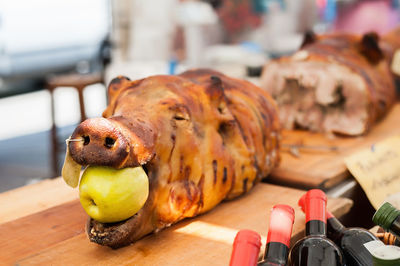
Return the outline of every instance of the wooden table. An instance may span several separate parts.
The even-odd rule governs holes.
[[[304,227],[304,215],[297,206],[297,201],[304,191],[267,184],[259,184],[247,194],[235,200],[224,202],[208,213],[192,219],[188,219],[156,234],[150,235],[130,246],[116,250],[94,244],[89,241],[84,230],[85,222],[87,218],[77,198],[77,191],[68,187],[59,179],[49,180],[0,194],[0,247],[0,264],[11,265],[164,265],[228,265],[231,251],[232,242],[238,230],[246,228],[254,230],[261,234],[264,244],[268,228],[269,212],[273,205],[280,203],[288,204],[294,207],[296,211],[296,215],[292,237],[292,242],[302,236]],[[351,200],[340,198],[329,199],[328,207],[335,215],[339,217],[348,212],[352,204]]]
[[[306,189],[315,188],[320,188],[326,191],[332,188],[351,176],[347,169],[343,160],[344,157],[359,150],[391,136],[400,134],[400,104],[396,104],[387,115],[386,117],[375,125],[367,135],[358,137],[352,137],[336,136],[297,130],[287,130],[282,133],[282,154],[280,166],[274,170],[272,174],[269,178],[269,182],[276,184]],[[327,148],[332,147],[336,147],[336,151],[306,150],[300,150],[300,157],[297,157],[290,153],[286,145],[294,145],[292,144]]]

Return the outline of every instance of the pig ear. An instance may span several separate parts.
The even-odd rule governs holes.
[[[301,44],[300,48],[304,48],[304,47],[317,41],[317,36],[313,31],[309,30],[310,31],[306,31],[304,35],[302,44]]]
[[[122,89],[127,87],[127,85],[131,82],[130,79],[124,76],[118,76],[111,81],[108,87],[108,105],[107,109],[103,112],[103,117],[108,117],[112,115],[112,112],[114,104],[118,96],[122,90]]]
[[[206,91],[210,98],[210,102],[212,106],[218,110],[219,114],[219,119],[228,121],[233,119],[233,117],[229,110],[227,106],[227,100],[225,96],[224,87],[224,85],[220,77],[216,76],[211,76]]]
[[[218,107],[223,100],[224,102],[225,94],[224,96],[224,91],[222,81],[219,76],[211,76],[207,87],[206,92],[210,97],[211,103],[212,105],[218,108]]]
[[[377,63],[384,58],[384,55],[382,51],[379,46],[379,36],[374,32],[370,32],[363,35],[359,45],[359,49],[362,54],[366,57],[368,61],[374,64]]]
[[[128,83],[129,85],[130,79],[124,76],[118,76],[111,81],[108,87],[108,97],[109,103],[112,103],[113,101],[120,92],[121,89],[125,87]]]

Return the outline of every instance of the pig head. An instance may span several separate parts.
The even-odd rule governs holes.
[[[91,241],[115,248],[129,244],[149,233],[162,229],[186,217],[191,217],[210,210],[222,200],[242,195],[269,173],[278,162],[278,153],[279,123],[275,104],[269,95],[257,87],[247,82],[229,78],[220,73],[209,70],[192,70],[177,76],[154,76],[132,82],[124,77],[118,77],[111,82],[108,88],[109,104],[102,118],[87,119],[76,128],[70,138],[82,141],[69,142],[69,154],[75,162],[83,166],[92,165],[110,166],[118,169],[128,167],[142,166],[148,175],[150,187],[149,197],[141,210],[129,219],[116,223],[101,223],[89,218],[87,225],[87,232]]]

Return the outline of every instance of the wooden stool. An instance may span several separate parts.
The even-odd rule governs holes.
[[[73,87],[78,91],[80,111],[80,118],[81,122],[85,120],[86,116],[84,100],[83,91],[86,86],[98,83],[103,83],[103,76],[99,73],[97,74],[70,74],[58,75],[52,76],[47,78],[46,83],[46,89],[50,92],[51,98],[51,116],[52,120],[51,135],[51,151],[52,177],[56,177],[60,175],[58,167],[58,155],[59,147],[57,139],[57,127],[55,121],[55,113],[54,94],[54,90],[58,87]]]

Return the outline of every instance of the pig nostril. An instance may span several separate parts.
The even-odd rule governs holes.
[[[90,142],[90,137],[88,136],[83,136],[83,141],[84,141],[83,145],[88,145]]]
[[[115,140],[109,137],[106,137],[105,142],[105,147],[110,148],[112,148],[114,146],[115,142]]]

